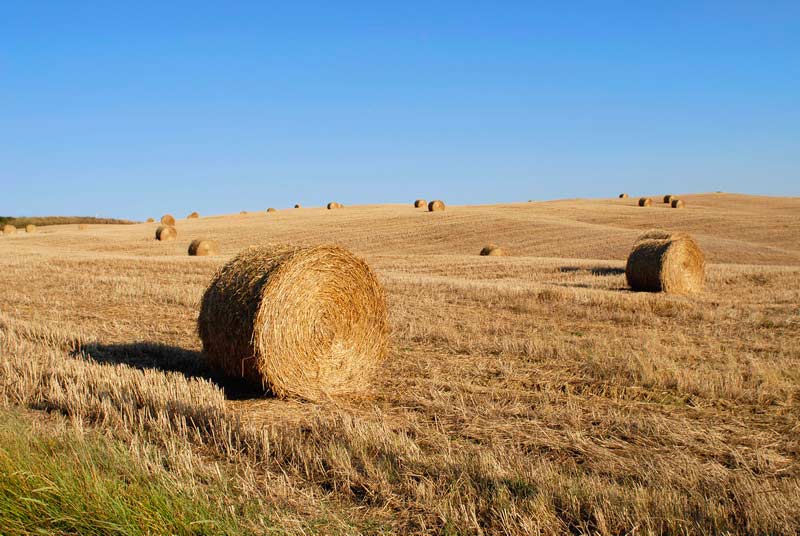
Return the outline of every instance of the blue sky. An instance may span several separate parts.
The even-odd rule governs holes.
[[[800,2],[393,2],[96,2],[7,2],[0,3],[0,215],[72,214],[135,218],[193,211],[209,214],[338,201],[349,204],[409,201],[417,197],[442,198],[453,204],[662,192],[727,191],[784,195],[800,195]]]

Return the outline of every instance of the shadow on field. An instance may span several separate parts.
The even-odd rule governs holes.
[[[596,276],[610,276],[621,275],[625,273],[625,268],[609,267],[589,267],[591,268],[574,266],[562,266],[558,270],[563,273],[586,272]]]
[[[211,370],[202,352],[156,343],[142,341],[122,344],[110,344],[92,343],[86,344],[73,352],[73,357],[82,358],[99,363],[112,364],[121,364],[144,370],[147,369],[178,373],[188,378],[201,378],[209,380],[222,388],[227,399],[238,400],[271,396],[258,387],[237,378],[222,377]]]

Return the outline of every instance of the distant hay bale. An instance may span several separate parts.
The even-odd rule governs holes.
[[[268,214],[270,212],[274,212],[278,211],[274,208],[271,207],[267,209]]]
[[[639,199],[638,204],[641,207],[648,207],[652,206],[652,200],[653,199],[644,197]]]
[[[428,210],[429,212],[440,211],[444,211],[445,209],[445,205],[443,201],[439,200],[433,200],[435,201],[431,201],[428,205]]]
[[[27,224],[25,228],[26,233],[34,233],[38,230],[37,229],[36,225],[32,224]]]
[[[162,241],[166,241],[173,240],[177,237],[177,232],[175,227],[166,225],[161,225],[156,229],[155,236],[156,240]]]
[[[331,210],[332,209],[336,209],[341,208],[344,206],[337,202],[329,202],[327,205],[327,209]]]
[[[663,196],[663,203],[668,204],[670,204],[673,198],[675,198],[675,196],[670,194]]]
[[[150,217],[146,220],[147,223],[151,223],[155,221],[154,218]]]
[[[161,218],[160,222],[164,225],[170,226],[174,226],[176,222],[174,217],[170,214],[166,214],[161,217]]]
[[[199,213],[197,212],[193,212],[187,216],[187,219],[195,219],[199,218]]]
[[[621,193],[620,195],[619,193],[619,198],[622,199],[626,199],[630,196],[626,193]]]
[[[249,212],[243,210],[242,212],[241,210],[239,214],[241,215],[244,215],[248,213]]]
[[[79,224],[78,226],[78,230],[88,230],[89,228],[88,224]]]
[[[697,243],[689,235],[682,233],[671,233],[660,230],[650,230],[639,237],[628,257],[626,268],[626,279],[631,288],[637,291],[660,292],[680,294],[689,294],[699,292],[703,289],[705,278],[705,265],[704,256]]]
[[[14,234],[17,232],[17,228],[13,225],[7,224],[3,226],[3,234],[6,235]]]
[[[296,209],[302,208],[300,207],[302,206],[298,203],[299,204],[295,204],[294,207]]]
[[[195,239],[190,244],[188,250],[188,256],[213,256],[219,254],[219,246],[218,242],[213,240]]]
[[[683,200],[674,198],[671,201],[671,207],[674,208],[684,208],[685,204]]]
[[[480,252],[480,256],[508,256],[508,252],[502,248],[494,244],[489,244],[483,248]]]
[[[414,207],[417,208],[425,208],[427,205],[427,201],[424,199],[416,199],[414,203]]]
[[[312,400],[361,390],[373,369],[387,354],[389,331],[384,291],[368,265],[345,249],[334,246],[297,247],[272,245],[248,248],[219,270],[203,296],[197,329],[208,361],[218,372],[232,376],[242,377],[269,390],[279,397],[293,396]]]

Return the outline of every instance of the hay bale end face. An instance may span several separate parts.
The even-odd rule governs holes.
[[[187,219],[195,219],[199,218],[199,213],[197,212],[193,212],[187,216]]]
[[[212,240],[196,239],[191,242],[188,249],[188,256],[213,256],[219,254],[219,245],[217,241]]]
[[[174,226],[176,222],[174,217],[173,216],[169,214],[164,214],[166,215],[163,215],[160,221],[163,225],[172,226]]]
[[[165,225],[160,225],[156,230],[155,236],[156,240],[161,241],[165,241],[174,240],[177,236],[177,232],[175,228],[171,226]]]
[[[705,266],[704,255],[695,241],[689,235],[681,233],[671,233],[659,230],[653,230],[645,233],[638,238],[629,255],[626,266],[626,279],[631,288],[636,291],[661,292],[679,294],[691,294],[702,291],[705,281]]]
[[[28,224],[25,228],[26,233],[34,233],[38,230],[37,229],[36,225],[32,224]]]
[[[663,197],[663,203],[668,204],[670,204],[673,198],[674,200],[675,196],[668,194]]]
[[[414,207],[417,208],[425,208],[427,205],[427,201],[424,199],[416,199],[414,203]]]
[[[243,377],[281,397],[297,397],[313,400],[362,390],[374,368],[386,355],[388,348],[388,322],[384,291],[369,266],[346,250],[335,246],[298,247],[286,246],[249,247],[219,270],[203,296],[198,322],[198,331],[208,361],[217,371],[230,376]]]
[[[330,202],[327,204],[327,208],[328,210],[341,208],[344,206],[337,202]]]
[[[3,234],[6,235],[14,234],[17,232],[17,228],[13,225],[7,224],[3,226]]]
[[[431,201],[428,205],[428,210],[429,212],[440,211],[444,211],[445,209],[445,205],[443,201],[439,200],[433,200],[435,201]]]
[[[640,198],[638,202],[638,206],[643,207],[648,207],[652,206],[652,199],[642,197],[644,198]]]
[[[620,195],[619,193],[619,198],[622,199],[627,199],[629,197],[627,193],[621,193]]]
[[[494,244],[489,244],[483,248],[480,252],[480,256],[508,256],[508,252],[502,248]]]
[[[671,201],[671,207],[674,208],[684,208],[685,204],[683,200],[674,198]]]

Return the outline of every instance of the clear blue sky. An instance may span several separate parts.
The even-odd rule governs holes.
[[[339,201],[349,204],[409,201],[417,197],[441,198],[455,204],[661,192],[724,191],[792,195],[800,194],[800,2],[462,2],[132,2],[6,1],[0,4],[0,215],[94,215],[136,218],[195,210],[208,214]]]

